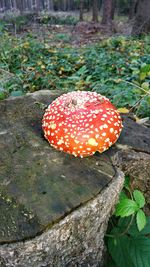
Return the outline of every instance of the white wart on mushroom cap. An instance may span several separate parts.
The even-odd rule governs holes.
[[[106,150],[116,142],[121,132],[122,128],[122,121],[119,113],[116,109],[110,102],[107,98],[95,92],[77,91],[73,91],[62,95],[52,102],[48,107],[43,117],[42,126],[44,133],[45,137],[53,147],[61,151],[71,154],[75,156],[84,157],[92,155],[97,151],[101,153]]]

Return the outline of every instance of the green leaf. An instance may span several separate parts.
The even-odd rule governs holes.
[[[114,228],[110,233],[116,235],[115,238],[109,238],[108,241],[108,250],[112,258],[116,265],[116,267],[133,267],[132,263],[132,259],[130,257],[129,251],[128,249],[129,245],[129,241],[130,241],[129,237],[125,235],[123,236],[119,236],[120,232],[118,228]],[[118,234],[118,238],[117,236]]]
[[[89,82],[91,80],[92,76],[93,75],[88,75],[86,78],[86,82]]]
[[[133,263],[132,267],[150,267],[150,238],[144,236],[138,235],[140,236],[132,237],[130,240],[129,248],[130,256],[132,259]]]
[[[130,191],[130,177],[129,176],[125,176],[124,187],[128,190]]]
[[[150,64],[143,64],[143,66],[141,68],[141,72],[144,73],[148,73],[146,72],[150,71]]]
[[[127,229],[129,224],[130,224],[131,220],[131,216],[127,216],[129,217],[125,217],[121,218],[121,216],[118,221],[118,226],[121,232],[123,232]],[[133,218],[132,220],[134,221]]]
[[[72,76],[67,78],[70,80],[75,80],[75,81],[80,79],[80,77],[78,76]]]
[[[128,197],[124,191],[121,191],[119,201],[120,199],[120,201],[124,199],[128,199]]]
[[[4,100],[6,97],[6,93],[4,92],[0,92],[0,100]]]
[[[150,85],[149,82],[143,82],[141,85],[141,87],[145,89],[146,90],[148,90]]]
[[[138,190],[134,190],[133,195],[136,202],[140,209],[141,208],[145,205],[145,198],[143,194],[141,194],[143,193]]]
[[[117,204],[115,214],[117,216],[125,217],[130,215],[133,214],[138,211],[139,208],[137,204],[134,200],[128,199],[123,199]]]
[[[150,217],[146,217],[146,224],[144,228],[140,233],[143,235],[145,235],[150,234]]]
[[[120,229],[116,227],[111,231],[111,235],[114,235],[114,238],[108,238],[108,250],[111,256],[117,267],[150,267],[150,238],[145,236],[141,235],[136,236],[120,235]]]
[[[111,261],[109,260],[108,264],[107,262],[107,267],[116,267],[116,265],[112,259]]]
[[[140,75],[140,80],[143,81],[146,77],[146,73],[145,72],[141,72]]]
[[[146,217],[146,224],[143,230],[139,231],[137,226],[136,217],[132,224],[128,231],[128,232],[130,235],[135,237],[136,236],[141,235],[145,235],[150,234],[150,217]]]
[[[131,73],[134,75],[141,73],[140,72],[140,70],[136,69]]]
[[[139,232],[140,230],[141,232],[142,228],[143,230],[146,224],[146,217],[144,212],[140,209],[137,213],[136,218],[137,225]]]
[[[83,66],[77,71],[78,75],[82,75],[88,71],[85,65]]]

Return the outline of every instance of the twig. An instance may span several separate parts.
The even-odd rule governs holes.
[[[131,82],[130,82],[123,80],[122,81],[129,84],[138,88],[147,94],[149,94],[150,96],[150,92],[147,91],[143,88]]]
[[[118,234],[114,235],[116,234],[113,235],[109,234],[105,234],[106,237],[115,238],[121,237],[122,236],[126,234],[130,228],[133,222],[133,221],[135,214],[132,214],[131,219],[129,223],[126,228],[122,233]]]
[[[129,84],[138,88],[144,92],[146,93],[142,98],[141,96],[141,100],[140,98],[130,109],[129,112],[130,112],[145,98],[148,94],[150,97],[150,92],[148,91],[147,91],[141,87],[133,83],[123,80],[122,81]]]
[[[119,237],[125,235],[127,233],[131,226],[133,222],[134,216],[136,214],[132,214],[131,219],[128,225],[127,226],[127,227],[123,232],[119,234]]]
[[[130,113],[136,106],[139,106],[137,105],[141,103],[140,102],[148,95],[145,95],[135,103],[129,110]]]

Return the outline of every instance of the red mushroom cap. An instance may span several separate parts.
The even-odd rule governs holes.
[[[62,95],[52,102],[48,107],[44,115],[42,123],[42,127],[44,132],[45,137],[52,146],[58,150],[66,152],[75,156],[84,157],[92,155],[97,151],[101,153],[106,150],[116,142],[121,132],[123,126],[119,112],[116,109],[110,102],[107,98],[95,92],[79,91],[75,91]]]

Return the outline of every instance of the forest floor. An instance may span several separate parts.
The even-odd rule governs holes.
[[[111,28],[106,28],[99,23],[94,23],[90,22],[89,18],[84,22],[78,22],[75,17],[70,17],[61,18],[63,17],[55,18],[55,22],[63,22],[62,24],[58,23],[48,23],[45,16],[45,22],[41,21],[37,22],[33,21],[27,25],[16,31],[16,26],[11,28],[11,31],[0,31],[0,100],[12,96],[18,96],[23,95],[29,92],[45,89],[51,90],[58,89],[65,91],[80,90],[93,90],[105,95],[119,108],[125,108],[129,110],[135,111],[136,115],[142,117],[148,117],[150,113],[149,105],[150,101],[149,89],[150,79],[150,67],[149,48],[150,36],[144,36],[141,38],[131,37],[132,26],[125,17],[116,19]],[[62,25],[64,22],[69,24]]]
[[[38,39],[45,39],[49,38],[51,45],[57,45],[62,46],[63,44],[67,44],[72,45],[77,47],[86,45],[96,43],[100,41],[109,37],[122,35],[129,36],[131,35],[132,27],[132,23],[128,21],[126,17],[116,19],[112,26],[108,28],[104,26],[99,23],[94,23],[87,20],[82,22],[79,22],[75,25],[62,25],[56,24],[52,25],[48,24],[42,25],[36,23],[32,23],[30,27],[30,28],[25,30],[25,33],[31,32],[35,34],[40,38]]]
[[[12,14],[8,14],[4,15],[0,14],[0,32],[1,30],[1,21],[6,21],[8,25],[10,32],[18,37],[20,37],[30,33],[35,34],[41,40],[49,38],[51,45],[57,45],[61,46],[67,43],[74,46],[79,47],[90,44],[96,43],[108,37],[121,35],[130,36],[132,29],[132,21],[128,21],[128,17],[124,16],[115,16],[113,23],[109,28],[102,25],[101,22],[102,18],[100,14],[98,18],[99,22],[97,23],[92,22],[92,16],[91,12],[84,13],[84,22],[79,22],[79,12],[52,12],[50,13],[40,13],[39,15],[31,14],[18,15]]]
[[[34,34],[36,32],[39,37],[42,38],[48,37],[49,38],[52,45],[56,45],[55,44],[60,46],[67,43],[76,47],[95,43],[112,36],[117,36],[121,34],[124,35],[128,36],[131,34],[131,30],[132,28],[131,24],[127,23],[125,25],[121,23],[118,23],[118,25],[113,25],[113,28],[108,28],[99,24],[100,23],[84,22],[80,22],[76,26],[56,25],[38,27],[36,24],[32,26]]]

